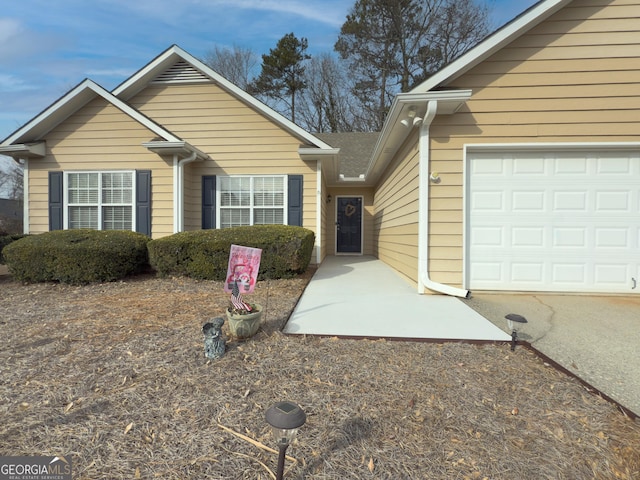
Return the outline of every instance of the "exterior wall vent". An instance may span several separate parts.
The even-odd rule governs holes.
[[[155,77],[151,83],[161,84],[176,83],[194,83],[211,82],[212,80],[208,77],[185,61],[181,60],[176,63]]]

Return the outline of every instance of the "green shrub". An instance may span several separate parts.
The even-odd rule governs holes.
[[[230,250],[232,244],[262,249],[262,254],[258,280],[269,279],[289,278],[306,270],[310,262],[315,239],[313,231],[300,227],[277,225],[261,225],[257,226],[237,227],[214,230],[204,230],[184,232],[150,241],[148,245],[150,263],[160,276],[188,276],[193,278],[224,281],[227,270]]]
[[[24,237],[26,235],[12,234],[0,234],[0,265],[5,263],[3,252],[4,247],[11,243]]]
[[[145,235],[128,231],[113,230],[109,231],[83,230],[61,230],[26,237],[16,241],[4,248],[3,252],[9,271],[16,280],[27,282],[36,282],[57,281],[62,283],[79,284],[114,281],[142,271],[148,267],[148,257],[146,245],[149,239]]]

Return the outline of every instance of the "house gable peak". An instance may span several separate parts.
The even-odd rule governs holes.
[[[211,83],[212,79],[183,59],[179,60],[171,66],[157,74],[150,83],[153,84],[170,84],[193,83]]]

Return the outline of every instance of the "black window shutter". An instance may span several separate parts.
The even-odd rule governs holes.
[[[62,230],[64,226],[63,219],[63,172],[55,171],[57,172],[49,172],[49,231],[58,230]]]
[[[216,229],[216,175],[211,176],[202,176],[202,229]]]
[[[288,224],[295,226],[302,226],[303,214],[303,175],[288,175]]]
[[[142,233],[148,236],[151,236],[151,170],[140,170],[136,172],[136,232]]]

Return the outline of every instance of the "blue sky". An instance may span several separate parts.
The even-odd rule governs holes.
[[[258,54],[267,53],[283,35],[290,32],[309,41],[309,54],[331,51],[343,22],[355,0],[63,0],[13,0],[0,6],[0,141],[5,138],[84,79],[88,77],[110,90],[174,43],[201,59],[217,45],[225,47],[236,45],[249,48]],[[534,4],[537,0],[487,0],[495,26],[501,25]]]

